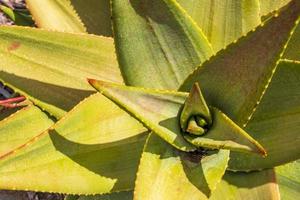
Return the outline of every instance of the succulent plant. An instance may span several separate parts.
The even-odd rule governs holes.
[[[109,3],[93,1],[104,9],[99,22],[86,16],[95,8],[94,4],[86,5],[78,0],[49,1],[27,0],[27,5],[38,27],[51,30],[14,26],[0,26],[0,80],[2,84],[0,106],[19,108],[16,113],[8,115],[6,110],[0,113],[0,134],[3,138],[0,144],[0,189],[24,190],[70,194],[66,199],[189,199],[280,199],[296,199],[300,191],[300,141],[299,137],[300,119],[300,2],[296,0],[289,1],[257,0],[242,1],[168,0],[111,0],[112,30],[109,25]],[[49,15],[39,11],[40,6],[49,8]],[[5,96],[5,87],[14,90]],[[102,24],[95,29],[96,23]]]

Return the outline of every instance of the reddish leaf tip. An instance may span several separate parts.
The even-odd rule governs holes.
[[[94,85],[96,81],[97,80],[93,79],[87,78],[87,82],[88,80],[89,84]]]

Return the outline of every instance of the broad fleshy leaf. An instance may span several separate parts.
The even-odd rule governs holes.
[[[202,91],[207,103],[220,109],[239,125],[245,124],[251,116],[266,87],[276,68],[277,62],[281,55],[285,45],[289,39],[300,13],[300,1],[294,0],[287,7],[283,8],[279,15],[274,17],[266,22],[263,26],[258,27],[255,31],[251,32],[246,36],[240,39],[235,43],[229,46],[198,68],[188,77],[180,88],[181,91],[189,91],[192,85],[196,82],[201,83]]]
[[[185,151],[192,151],[196,150],[195,146],[187,142],[183,137],[186,133],[183,132],[180,127],[180,113],[184,103],[189,94],[175,91],[158,90],[130,87],[101,81],[91,80],[90,78],[89,83],[104,95],[132,115],[142,123],[149,129],[158,135],[166,141],[178,149]],[[204,147],[212,149],[218,149],[222,148],[234,150],[260,153],[264,155],[265,153],[264,149],[244,131],[236,125],[226,116],[216,109],[212,109],[213,125],[207,133],[201,136],[193,143],[200,147]]]
[[[265,170],[258,172],[245,173],[241,172],[226,172],[224,176],[222,181],[217,185],[217,189],[214,191],[210,200],[246,200],[244,199],[251,200],[279,200],[280,197],[274,171],[273,169],[268,169],[270,170]]]
[[[38,27],[46,29],[61,31],[72,32],[86,32],[99,35],[108,36],[112,36],[110,2],[109,0],[91,0],[87,1],[79,0],[42,0],[44,1],[36,0],[27,0],[28,8],[32,13],[36,21]],[[41,7],[47,8],[47,12],[42,11]]]
[[[49,128],[49,127],[55,123],[44,113],[40,109],[33,105],[31,105],[26,107],[11,115],[5,119],[0,122],[0,158],[7,153],[22,145],[27,142],[35,136]]]
[[[87,31],[76,12],[72,6],[70,0],[26,0],[26,5],[33,17],[35,22],[38,27],[43,28],[50,30],[54,30],[70,32],[77,32],[81,33]]]
[[[133,0],[129,1],[119,0],[112,0],[112,11],[114,34],[117,55],[120,66],[125,82],[129,85],[160,89],[177,89],[186,76],[192,72],[196,66],[209,58],[213,53],[212,48],[202,32],[191,18],[179,5],[175,0]]]
[[[187,12],[195,21],[203,31],[206,36],[212,45],[215,52],[220,51],[218,50],[225,48],[229,44],[233,42],[243,35],[244,35],[254,28],[259,25],[261,21],[259,13],[260,11],[260,6],[258,0],[177,0],[178,2]]]
[[[84,98],[94,92],[85,79],[91,77],[122,83],[122,78],[118,66],[114,52],[113,39],[95,36],[70,34],[66,33],[52,32],[32,28],[8,27],[0,27],[0,80],[26,96],[35,103],[59,119],[67,111],[68,111]]]
[[[251,152],[260,154],[266,157],[267,153],[263,147],[255,140],[250,136],[242,129],[238,126],[223,113],[212,106],[211,111],[213,118],[213,124],[209,129],[207,134],[199,137],[190,135],[184,135],[184,138],[191,143],[198,147],[203,147],[215,149],[215,148],[220,149],[229,149],[234,151],[247,152],[245,153]]]
[[[132,115],[147,127],[153,131],[169,143],[181,150],[188,151],[192,151],[196,150],[196,147],[190,144],[183,138],[179,123],[178,115],[183,104],[188,95],[187,93],[181,93],[174,91],[155,90],[131,87],[100,81],[90,79],[89,81],[91,85],[101,92],[102,94],[121,107],[126,111]]]
[[[267,90],[262,99],[252,118],[244,129],[262,145],[269,154],[265,159],[254,155],[247,155],[235,152],[232,152],[230,156],[231,157],[229,167],[234,170],[255,170],[265,168],[269,168],[299,159],[300,157],[300,138],[299,138],[300,122],[300,63],[286,62],[281,62],[278,67]]]
[[[153,200],[177,199],[184,200],[198,200],[205,199],[209,196],[221,179],[226,169],[227,163],[229,159],[229,150],[221,150],[210,155],[201,156],[201,153],[188,153],[180,152],[162,140],[153,133],[149,137],[142,155],[137,175],[136,185],[134,195],[134,199]]]
[[[194,117],[198,116],[202,118],[203,118],[204,122],[202,123],[207,123],[207,125],[211,125],[212,121],[211,115],[208,106],[207,106],[200,89],[199,83],[195,83],[197,84],[194,84],[190,92],[190,93],[185,102],[180,116],[180,124],[182,129],[184,130],[188,127],[188,123],[191,118]]]
[[[30,142],[1,158],[0,165],[0,189],[42,191],[75,194],[98,194],[124,190],[132,189],[134,184],[135,175],[142,150],[147,134],[147,130],[139,123],[125,112],[119,108],[106,98],[99,94],[97,94],[88,98],[76,107],[47,131],[40,135]]]
[[[296,161],[292,162],[282,166],[276,167],[276,173],[278,181],[280,193],[283,200],[293,200],[299,198],[300,192],[300,159]]]

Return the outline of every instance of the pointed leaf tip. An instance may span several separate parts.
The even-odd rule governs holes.
[[[96,82],[96,80],[94,79],[87,78],[88,83],[93,86],[94,86],[94,85]]]
[[[250,152],[266,155],[266,152],[262,146],[242,129],[231,120],[223,113],[216,108],[212,107],[209,109],[213,123],[208,127],[204,125],[207,130],[206,134],[201,133],[201,131],[194,128],[191,123],[192,134],[183,133],[182,129],[178,123],[179,119],[179,114],[183,105],[189,105],[186,107],[192,111],[187,113],[192,113],[199,110],[201,111],[196,113],[204,113],[201,110],[203,107],[200,92],[199,88],[196,84],[194,88],[198,92],[190,94],[193,98],[188,97],[188,94],[174,91],[156,90],[126,86],[102,81],[92,80],[91,84],[105,96],[118,105],[142,123],[146,127],[151,130],[173,146],[184,151],[192,151],[196,149],[196,147],[202,147],[212,149],[229,149],[233,151]],[[197,115],[187,120],[194,119],[198,126],[203,123],[197,119]]]
[[[209,109],[201,92],[200,87],[198,82],[195,82],[193,85],[189,95],[184,104],[183,110],[182,110],[180,118],[180,124],[182,129],[186,131],[187,128],[190,120],[194,117],[197,121],[197,123],[202,129],[203,127],[200,126],[206,124],[210,125],[212,122],[211,115]],[[204,122],[204,124],[203,123],[199,124],[198,122]]]

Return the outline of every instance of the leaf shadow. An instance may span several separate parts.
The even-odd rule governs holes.
[[[109,0],[90,0],[86,1],[78,0],[71,0],[73,6],[83,23],[86,26],[88,33],[91,33],[104,36],[108,36],[111,37],[112,35],[111,21],[110,2]]]
[[[179,123],[179,117],[172,117],[159,122],[158,124],[163,127],[171,131],[177,135],[173,142],[176,144],[178,144],[183,143],[179,141],[185,140],[182,134],[184,134],[181,130]],[[180,109],[179,112],[177,113],[180,113]]]
[[[173,20],[174,18],[172,13],[166,3],[162,1],[144,0],[129,0],[130,3],[133,8],[137,14],[146,19],[146,21],[154,21],[159,24],[164,24],[171,28],[175,30],[180,30],[180,28]]]
[[[235,172],[227,171],[223,178],[224,180],[225,181],[231,185],[234,185],[238,187],[239,188],[247,188],[249,189],[258,187],[266,184],[271,183],[277,184],[275,172],[274,174],[273,170],[263,170],[263,171],[243,172]],[[272,179],[266,178],[262,178],[263,176],[272,177],[274,177]],[[253,181],[248,181],[251,180]]]
[[[147,137],[147,132],[141,133],[135,136],[118,141],[102,144],[84,144],[75,142],[68,139],[61,135],[55,130],[50,130],[49,135],[53,144],[57,151],[62,153],[69,158],[81,166],[101,176],[107,177],[112,179],[116,181],[111,191],[119,190],[117,191],[125,190],[134,187],[134,182],[140,157],[145,142]],[[132,156],[128,156],[129,153]]]
[[[95,92],[91,90],[83,90],[70,88],[51,84],[35,80],[22,77],[9,73],[0,70],[0,79],[1,79],[19,89],[37,99],[48,104],[52,105],[65,111],[69,111],[82,100]]]
[[[211,195],[211,189],[210,189],[207,181],[205,175],[205,173],[202,166],[201,159],[197,158],[195,160],[194,156],[196,155],[188,155],[192,153],[180,152],[180,157],[183,167],[185,173],[190,182],[191,183],[199,190],[208,197]]]
[[[193,184],[199,190],[208,197],[212,194],[205,176],[201,161],[202,155],[201,153],[197,152],[184,152],[176,149],[172,147],[173,151],[170,153],[160,154],[160,158],[162,159],[174,156],[174,155],[179,156],[186,176],[191,184]],[[184,134],[181,130],[181,129],[179,125],[179,117],[173,117],[159,122],[159,126],[160,125],[179,135],[180,134]],[[177,136],[175,140],[174,139],[174,143],[176,143],[176,140],[186,140],[181,136]],[[180,108],[178,114],[178,116],[181,110]],[[171,145],[167,143],[166,143],[166,145]]]

